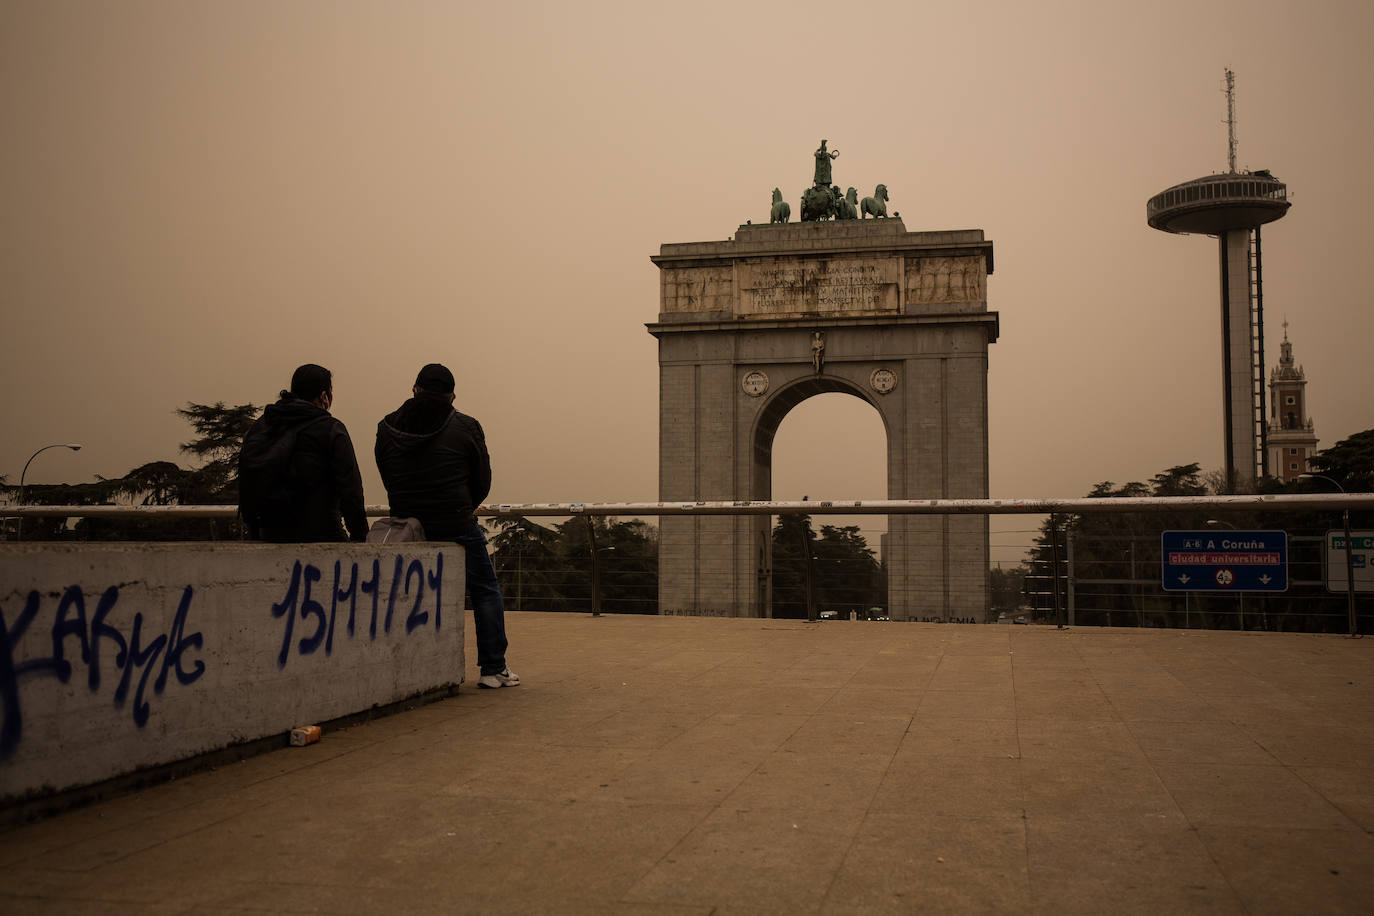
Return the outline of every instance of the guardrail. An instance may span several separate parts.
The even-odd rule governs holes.
[[[897,515],[901,514],[958,515],[1026,514],[1031,515],[1118,513],[1204,509],[1224,511],[1287,511],[1353,509],[1374,509],[1374,493],[1282,494],[1218,496],[988,499],[638,502],[616,503],[538,503],[483,505],[474,511],[478,517],[637,516],[720,515]],[[86,505],[64,506],[0,506],[0,517],[40,517],[95,518],[128,517],[236,518],[235,506],[142,506]],[[370,518],[390,515],[387,506],[373,505],[364,508]]]
[[[590,608],[595,615],[605,608],[645,614],[657,611],[657,578],[655,557],[628,557],[597,545],[597,532],[591,523],[594,517],[732,516],[769,516],[1018,515],[1060,517],[1118,515],[1333,512],[1374,509],[1374,492],[1214,496],[1089,498],[754,501],[680,501],[604,503],[554,502],[486,505],[475,513],[486,519],[583,517],[589,525],[579,557],[569,554],[552,567],[539,568],[540,558],[515,551],[496,560],[512,572],[509,600],[516,609],[542,600],[528,586],[529,578],[542,576],[545,589],[558,595],[556,609]],[[1134,561],[1119,571],[1074,570],[1072,537],[1064,538],[1061,523],[1043,559],[1030,558],[1030,579],[1043,584],[1026,590],[1027,596],[1041,590],[1053,620],[1064,626],[1104,619],[1110,624],[1123,618],[1139,625],[1173,625],[1205,618],[1215,626],[1234,626],[1221,610],[1199,611],[1224,599],[1211,597],[1182,598],[1181,613],[1171,611],[1174,595],[1153,594],[1152,581]],[[9,506],[0,506],[0,518],[175,519],[234,519],[234,506]],[[862,574],[868,565],[802,555],[802,562],[812,568],[783,569],[775,562],[772,571],[775,593],[794,609],[804,605],[808,619],[818,618],[817,590],[828,592],[823,605],[829,609],[846,604],[824,585],[816,586],[816,574],[838,580]],[[1307,616],[1298,626],[1330,629],[1339,597],[1322,591],[1311,572],[1295,577],[1300,588],[1290,595],[1288,615]],[[1241,629],[1251,626],[1255,609],[1265,621],[1263,600],[1254,600],[1248,625],[1245,598],[1239,598],[1235,616]],[[1351,635],[1358,631],[1353,580],[1343,602]],[[1129,596],[1101,594],[1100,608],[1091,606],[1095,587],[1124,585],[1131,587]],[[862,616],[876,600],[842,609],[842,617],[855,608]],[[366,506],[368,516],[386,516],[388,506]],[[1298,538],[1316,541],[1315,530]],[[1111,607],[1115,597],[1129,606]],[[1066,549],[1066,557],[1048,555]]]

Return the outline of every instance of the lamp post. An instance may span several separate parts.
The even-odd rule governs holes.
[[[599,547],[597,543],[594,521],[592,516],[584,516],[588,534],[591,564],[591,593],[592,617],[600,617],[602,609],[600,553],[615,551],[615,546]]]
[[[1353,548],[1349,517],[1349,507],[1345,506],[1342,513],[1344,533],[1347,576],[1347,589],[1348,623],[1351,638],[1357,635],[1357,621],[1355,603]],[[1327,481],[1343,494],[1346,492],[1341,484],[1332,478],[1325,475],[1306,473],[1298,475],[1299,479],[1322,479]]]
[[[26,462],[21,473],[21,479],[19,489],[18,502],[21,507],[24,503],[24,483],[28,467],[37,455],[48,449],[55,448],[67,448],[77,452],[82,448],[82,444],[68,443],[57,443],[44,446],[33,453]],[[16,519],[16,541],[22,540],[22,515]]]
[[[1240,630],[1245,631],[1245,620],[1243,598],[1244,592],[1237,591],[1239,615]],[[1206,519],[1206,526],[1213,528],[1224,527],[1231,530],[1236,530],[1236,526],[1228,522],[1217,519]]]

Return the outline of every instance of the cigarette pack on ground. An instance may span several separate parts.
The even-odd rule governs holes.
[[[317,742],[322,738],[322,730],[320,726],[314,725],[293,728],[290,733],[290,745],[297,747],[303,746]]]

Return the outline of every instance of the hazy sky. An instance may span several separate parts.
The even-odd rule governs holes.
[[[656,500],[658,353],[643,324],[657,319],[659,244],[728,238],[744,220],[766,221],[773,186],[796,206],[821,136],[840,152],[834,181],[867,194],[882,181],[910,231],[979,228],[996,244],[988,307],[1001,313],[1001,339],[990,348],[991,495],[1002,497],[1082,496],[1096,481],[1144,479],[1175,463],[1222,463],[1217,242],[1148,229],[1144,202],[1166,186],[1226,169],[1224,67],[1236,70],[1239,166],[1270,169],[1290,186],[1291,213],[1264,231],[1265,301],[1271,367],[1286,317],[1323,447],[1374,424],[1371,296],[1367,272],[1373,170],[1374,4],[1351,2],[730,3],[186,2],[0,2],[0,284],[5,344],[0,369],[0,473],[16,484],[25,458],[48,442],[81,441],[82,452],[48,451],[32,465],[30,482],[84,481],[173,456],[189,431],[172,410],[188,401],[267,404],[300,362],[321,362],[336,373],[336,413],[354,434],[370,502],[385,502],[371,456],[376,420],[403,400],[421,363],[444,361],[458,376],[458,407],[483,421],[496,467],[492,502]],[[805,403],[785,420],[775,445],[775,498],[885,496],[881,423],[865,403],[834,394]]]

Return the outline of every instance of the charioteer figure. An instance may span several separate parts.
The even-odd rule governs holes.
[[[830,187],[832,178],[831,161],[839,157],[839,151],[827,151],[827,139],[822,139],[819,147],[814,154],[815,159],[814,186],[827,189]]]

